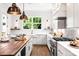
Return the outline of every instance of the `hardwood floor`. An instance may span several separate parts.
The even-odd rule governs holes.
[[[33,45],[33,48],[31,53],[30,56],[49,56],[49,51],[47,45]]]

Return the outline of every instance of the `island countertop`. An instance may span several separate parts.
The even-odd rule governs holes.
[[[17,54],[26,44],[29,40],[30,39],[27,39],[22,41],[17,41],[13,40],[15,41],[10,41],[5,43],[1,42],[3,43],[0,43],[0,56],[13,56]]]
[[[70,47],[70,43],[71,42],[67,41],[62,42],[64,41],[59,41],[58,44],[59,44],[68,50],[72,53],[77,56],[79,56],[79,48],[78,48],[71,46]]]

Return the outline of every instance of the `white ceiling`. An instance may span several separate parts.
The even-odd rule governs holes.
[[[39,10],[46,11],[55,9],[57,6],[57,4],[55,3],[25,3],[24,5],[24,9],[27,10]],[[11,7],[11,3],[0,3],[0,7],[5,8],[7,9],[10,5]],[[23,9],[23,3],[17,3],[17,5],[22,11]]]

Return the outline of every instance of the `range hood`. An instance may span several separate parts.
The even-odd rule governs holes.
[[[68,18],[66,17],[58,17],[57,20],[66,20]]]

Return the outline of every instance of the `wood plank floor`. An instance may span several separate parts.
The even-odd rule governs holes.
[[[33,48],[31,53],[30,56],[49,56],[49,51],[47,45],[33,45]]]

